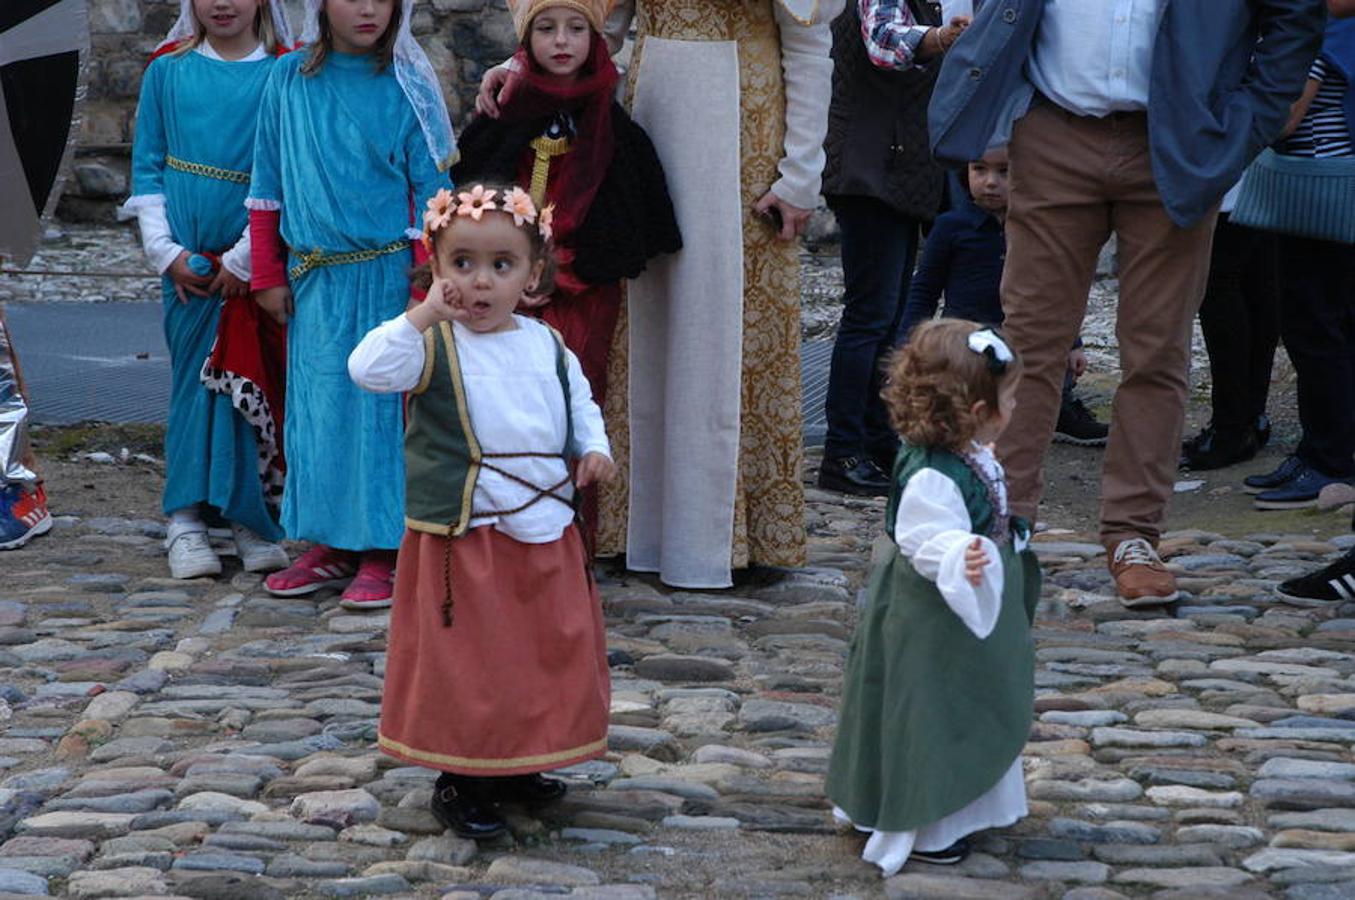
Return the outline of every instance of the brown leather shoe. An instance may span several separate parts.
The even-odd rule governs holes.
[[[1130,608],[1168,603],[1178,599],[1179,593],[1174,575],[1167,571],[1152,545],[1145,538],[1131,538],[1120,542],[1110,549],[1108,560],[1109,569],[1115,581],[1120,602],[1126,607]]]

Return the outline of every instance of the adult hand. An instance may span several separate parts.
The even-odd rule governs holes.
[[[804,231],[812,211],[795,206],[782,199],[773,192],[769,191],[753,205],[753,212],[775,224],[771,211],[774,207],[778,212],[781,220],[780,228],[777,234],[778,238],[785,241],[793,240]]]
[[[189,294],[200,297],[207,297],[212,294],[208,287],[214,282],[210,276],[197,275],[188,266],[188,260],[191,254],[186,249],[172,262],[167,272],[174,285],[180,303],[187,303]]]
[[[210,294],[221,293],[223,297],[229,298],[246,296],[249,292],[248,282],[239,278],[232,273],[223,264],[207,289]]]
[[[594,484],[609,481],[615,473],[616,467],[612,460],[599,452],[591,452],[586,454],[580,459],[576,468],[574,481],[577,488],[582,489]]]
[[[917,56],[922,59],[928,59],[943,55],[969,26],[972,20],[970,16],[956,16],[945,26],[934,27],[925,34],[917,49]]]
[[[280,325],[285,326],[294,311],[292,292],[288,286],[283,285],[259,291],[254,294],[254,299],[263,310]]]
[[[503,67],[493,67],[486,71],[477,94],[474,110],[479,114],[494,118],[500,117],[501,107],[511,95],[514,84],[514,73]]]

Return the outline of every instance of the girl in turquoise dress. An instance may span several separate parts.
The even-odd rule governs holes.
[[[410,300],[411,240],[422,233],[412,228],[412,197],[424,198],[451,184],[445,172],[455,153],[452,132],[436,76],[408,29],[413,1],[308,0],[304,47],[278,61],[263,93],[249,198],[255,292],[261,308],[288,325],[285,443],[288,473],[282,504],[282,523],[289,537],[314,543],[292,566],[267,578],[266,589],[278,596],[298,596],[331,586],[346,587],[341,602],[352,609],[390,606],[395,552],[403,535],[402,398],[363,392],[347,377],[347,357],[367,331],[402,312]]]
[[[1008,517],[1004,473],[989,448],[1010,420],[1020,362],[998,334],[975,323],[954,318],[921,325],[891,365],[884,397],[892,422],[904,442],[895,463],[886,514],[887,535],[894,547],[870,580],[869,604],[858,625],[846,671],[841,714],[826,787],[836,818],[869,835],[861,856],[892,877],[911,856],[932,863],[957,863],[967,854],[966,836],[978,830],[1009,825],[1027,813],[1020,754],[1029,730],[1033,704],[1033,648],[1029,629],[1039,591],[1039,568],[1027,545],[1028,523]]]
[[[132,168],[133,193],[123,208],[137,216],[149,261],[162,274],[163,326],[171,361],[172,385],[165,444],[166,478],[162,507],[170,518],[166,542],[171,573],[177,579],[219,574],[222,566],[210,543],[202,514],[208,507],[230,523],[238,555],[247,571],[267,571],[287,565],[287,555],[275,542],[283,536],[276,519],[276,470],[258,432],[234,406],[231,395],[208,390],[200,377],[215,340],[224,304],[248,302],[249,244],[245,207],[259,101],[280,43],[288,40],[285,18],[265,0],[182,0],[180,17],[144,73],[137,115]]]

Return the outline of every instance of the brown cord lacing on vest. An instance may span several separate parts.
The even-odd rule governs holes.
[[[502,517],[519,513],[547,498],[553,499],[574,509],[576,522],[579,514],[572,500],[560,495],[557,491],[571,482],[571,476],[567,473],[563,479],[551,486],[543,488],[513,473],[485,461],[489,459],[534,458],[565,459],[561,453],[533,452],[480,453],[479,465],[483,468],[496,473],[511,481],[522,485],[534,491],[535,495],[526,502],[512,509],[500,510],[472,511],[470,519],[494,516]],[[441,608],[444,627],[452,627],[454,614],[453,605],[451,550],[453,536],[449,533],[444,540],[443,566],[444,600]]]

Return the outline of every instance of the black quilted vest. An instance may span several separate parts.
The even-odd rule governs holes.
[[[830,201],[837,196],[866,196],[881,200],[902,214],[927,222],[939,213],[945,175],[930,157],[927,128],[927,107],[943,58],[930,58],[924,65],[899,71],[881,69],[872,64],[864,46],[856,2],[850,2],[832,25],[834,72],[827,136],[823,193]],[[907,0],[918,24],[940,25],[940,17],[936,5],[918,0]]]

